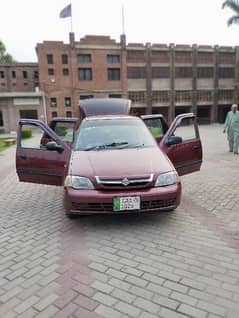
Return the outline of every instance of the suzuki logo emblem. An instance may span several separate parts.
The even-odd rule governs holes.
[[[127,178],[124,178],[121,183],[123,184],[121,185],[127,186],[131,183],[130,182]]]

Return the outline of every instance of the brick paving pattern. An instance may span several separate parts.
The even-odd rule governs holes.
[[[200,126],[204,152],[204,163],[201,171],[187,176],[182,177],[183,195],[181,206],[173,213],[163,213],[128,215],[94,216],[80,217],[74,220],[69,220],[65,217],[63,209],[63,189],[59,187],[19,183],[15,173],[15,151],[13,147],[0,154],[0,317],[7,318],[52,318],[78,318],[120,318],[125,317],[158,318],[239,318],[239,215],[238,206],[239,180],[238,175],[239,157],[228,152],[226,137],[222,132],[222,125]]]

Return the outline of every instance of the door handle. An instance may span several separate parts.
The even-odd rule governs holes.
[[[196,150],[200,148],[200,146],[196,146],[196,145],[191,148],[194,150]]]
[[[25,155],[20,155],[19,158],[23,160],[26,160],[27,158],[27,156]]]

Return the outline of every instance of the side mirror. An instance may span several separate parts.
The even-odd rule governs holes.
[[[48,142],[47,142],[45,146],[47,150],[54,151],[58,151],[56,152],[62,153],[64,149],[64,147],[62,145],[58,144],[54,141],[50,141]]]
[[[182,143],[183,141],[182,137],[176,136],[169,136],[167,140],[166,141],[166,145],[169,146]]]

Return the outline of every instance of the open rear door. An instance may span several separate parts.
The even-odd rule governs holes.
[[[52,185],[62,185],[66,174],[67,174],[68,166],[71,153],[71,149],[70,145],[63,141],[58,135],[42,122],[37,120],[22,119],[19,122],[18,136],[16,154],[16,169],[20,181]]]
[[[160,148],[165,152],[174,165],[180,176],[191,173],[200,170],[202,162],[202,148],[197,122],[194,114],[189,113],[187,114],[182,114],[177,116],[161,140],[159,144]]]

